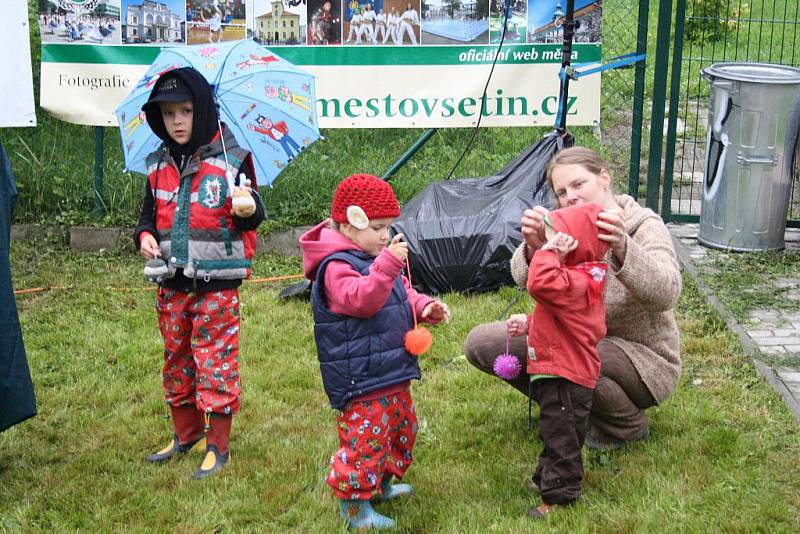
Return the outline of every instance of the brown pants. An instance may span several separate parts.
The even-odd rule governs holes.
[[[601,372],[595,389],[590,416],[590,424],[599,434],[626,441],[642,433],[648,425],[643,410],[655,405],[654,399],[628,357],[615,345],[604,338],[597,347],[601,363]],[[505,352],[506,334],[506,322],[493,322],[479,325],[472,329],[465,343],[465,355],[472,365],[494,377],[493,366],[496,356]],[[524,369],[526,365],[527,345],[526,335],[510,339],[509,351],[518,357]],[[508,382],[527,397],[529,379],[527,374],[521,373],[517,378]]]
[[[593,395],[591,390],[562,378],[545,378],[534,381],[531,386],[531,395],[540,407],[539,433],[543,443],[543,450],[539,457],[539,462],[533,475],[533,480],[540,489],[542,500],[545,504],[570,504],[580,496],[584,470],[581,449],[585,441],[587,419],[589,415]]]

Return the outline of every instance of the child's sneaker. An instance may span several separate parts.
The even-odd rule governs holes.
[[[393,528],[397,525],[394,520],[380,514],[374,510],[368,500],[340,500],[340,516],[347,520],[349,529],[365,529],[374,528],[378,529],[387,528]]]
[[[208,445],[206,449],[206,454],[200,466],[194,475],[194,478],[199,479],[208,477],[223,469],[229,459],[229,451],[221,455],[214,445]]]
[[[146,461],[152,463],[163,463],[176,456],[184,454],[188,452],[198,445],[203,446],[205,445],[205,437],[183,444],[179,444],[177,435],[174,435],[171,443],[161,450],[146,457]]]

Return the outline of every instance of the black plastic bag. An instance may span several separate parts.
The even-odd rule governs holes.
[[[545,172],[548,162],[557,151],[572,144],[572,138],[555,130],[528,148],[494,176],[432,183],[403,207],[401,215],[393,225],[394,233],[403,233],[408,242],[412,283],[421,291],[434,294],[455,291],[468,293],[490,291],[504,285],[513,284],[509,263],[512,253],[521,242],[520,220],[524,211],[537,205],[553,207],[555,202],[552,190],[546,182]]]

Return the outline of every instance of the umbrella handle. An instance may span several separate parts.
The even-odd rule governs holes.
[[[235,183],[233,175],[230,170],[230,166],[228,160],[226,147],[225,145],[224,134],[219,116],[217,117],[218,127],[223,153],[226,165],[226,177],[228,186],[228,190],[230,195],[232,199],[235,188]]]
[[[235,181],[233,175],[230,171],[231,170],[226,170],[226,176],[229,194],[232,198],[235,190]]]

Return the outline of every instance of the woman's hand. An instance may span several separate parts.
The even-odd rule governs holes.
[[[160,257],[161,255],[161,251],[159,245],[154,236],[146,232],[141,234],[140,239],[140,252],[143,257],[148,260]]]
[[[513,314],[507,319],[506,324],[508,334],[513,337],[516,337],[527,334],[528,330],[527,315],[523,314]]]
[[[598,237],[599,239],[608,243],[611,250],[620,265],[623,265],[626,253],[626,246],[624,220],[624,212],[620,209],[611,209],[599,213],[596,225],[600,231]]]
[[[525,210],[521,222],[521,232],[526,245],[526,258],[530,259],[535,251],[540,248],[546,242],[545,231],[544,216],[548,214],[548,210],[541,206],[537,206],[532,209]]]

